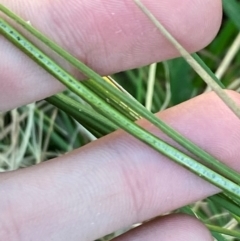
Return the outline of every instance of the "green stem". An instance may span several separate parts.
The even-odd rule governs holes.
[[[228,229],[213,225],[209,224],[206,224],[206,226],[210,231],[218,233],[223,234],[234,237],[239,238],[240,238],[240,232],[233,230]]]
[[[48,102],[56,106],[60,109],[62,110],[75,119],[85,127],[89,129],[90,128],[92,129],[97,128],[99,134],[101,134],[102,135],[96,137],[100,137],[116,130],[117,126],[113,125],[109,120],[95,111],[88,108],[83,104],[80,103],[61,93],[54,96],[50,97],[46,99]]]

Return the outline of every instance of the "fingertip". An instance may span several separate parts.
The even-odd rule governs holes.
[[[205,1],[199,0],[191,1],[193,0],[187,0],[179,2],[178,0],[164,0],[160,2],[162,3],[156,2],[149,2],[149,3],[145,0],[146,5],[149,9],[167,29],[189,52],[195,52],[200,50],[208,45],[214,38],[218,32],[221,25],[222,17],[222,4],[220,0],[209,0]],[[168,56],[164,58],[176,57],[179,53],[178,54],[177,50],[167,41],[163,44],[167,50],[168,48]],[[162,10],[167,8],[167,11]]]
[[[192,34],[190,38],[191,42],[190,51],[193,52],[200,50],[208,45],[216,36],[220,28],[222,20],[222,4],[221,0],[200,1],[202,0],[196,2],[196,4],[195,8],[199,10],[197,15],[195,19],[195,25],[196,26],[192,25],[190,30]],[[189,21],[190,23],[191,21],[191,17],[195,18],[193,17],[195,16],[190,16]]]
[[[153,241],[157,240],[166,241],[193,241],[191,240],[198,241],[212,241],[213,239],[209,230],[205,227],[203,223],[191,216],[183,214],[174,214],[156,219],[133,229],[127,233],[120,236],[113,241],[146,241],[144,240]]]

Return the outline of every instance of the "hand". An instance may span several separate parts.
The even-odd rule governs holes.
[[[0,175],[0,201],[1,205],[0,216],[0,240],[79,240],[84,241],[93,240],[119,229],[160,215],[218,192],[219,190],[151,149],[120,130],[71,153],[33,167]],[[2,0],[1,3],[16,11],[33,25],[48,35],[101,74],[108,74],[176,56],[176,51],[155,29],[151,23],[131,1],[70,0],[66,2],[61,0],[49,1],[26,1]],[[214,94],[209,93],[157,114],[161,118],[197,144],[234,168],[238,168],[240,132],[238,126],[239,121]],[[190,51],[195,51],[203,47],[215,36],[221,21],[221,0],[202,1],[184,0],[180,2],[175,0],[162,1],[145,0],[144,2],[179,41]],[[47,74],[0,36],[0,71],[1,75],[0,106],[1,111],[44,98],[64,88],[59,83]],[[167,216],[148,223],[116,239],[120,241],[147,240],[212,240],[208,231],[197,220],[181,214]],[[167,140],[164,135],[142,120],[141,125]],[[235,100],[240,104],[240,96],[235,93],[230,93]],[[70,71],[71,67],[64,65]]]

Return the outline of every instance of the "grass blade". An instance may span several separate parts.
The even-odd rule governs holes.
[[[61,93],[46,99],[48,102],[54,105],[60,109],[66,112],[67,114],[71,116],[84,126],[84,127],[90,129],[88,128],[98,129],[100,136],[98,134],[97,138],[102,136],[110,133],[116,130],[117,126],[113,125],[110,121],[103,116],[98,113],[97,112],[86,107],[86,105],[80,103]]]

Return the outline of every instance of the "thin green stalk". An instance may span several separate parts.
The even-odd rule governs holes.
[[[113,125],[110,121],[103,116],[98,113],[97,112],[86,107],[86,105],[80,103],[61,93],[51,97],[48,97],[46,100],[50,103],[56,106],[60,109],[62,110],[75,119],[85,127],[88,128],[96,128],[97,125],[98,133],[101,133],[101,136],[108,134],[116,130],[117,126]]]
[[[95,108],[99,110],[103,115],[121,128],[159,152],[173,160],[209,182],[215,185],[237,199],[240,199],[240,187],[233,182],[229,180],[194,160],[194,159],[182,153],[175,148],[161,140],[141,127],[134,123],[116,110],[81,83],[59,66],[42,52],[38,49],[2,19],[0,19],[0,32],[17,47],[24,52],[47,71],[76,94],[81,97]]]
[[[208,153],[204,151],[196,145],[186,138],[184,137],[144,108],[141,104],[127,97],[122,93],[110,85],[105,82],[102,77],[93,71],[88,67],[75,58],[70,54],[31,26],[22,19],[0,4],[0,10],[8,16],[13,19],[36,37],[41,41],[47,45],[53,50],[76,67],[85,75],[93,80],[94,85],[95,93],[102,93],[102,95],[108,96],[108,99],[112,99],[117,100],[110,103],[116,108],[117,108],[118,103],[125,103],[121,106],[127,106],[129,110],[133,110],[131,112],[134,117],[136,112],[140,116],[146,119],[159,128],[166,134],[174,140],[184,147],[189,151],[201,159],[201,162],[222,175],[236,183],[240,184],[239,174],[234,170],[219,161]]]
[[[228,197],[222,194],[217,194],[219,195],[215,195],[208,198],[208,199],[213,201],[214,203],[218,204],[230,212],[240,217],[240,205],[232,200]]]
[[[143,81],[144,72],[143,68],[140,68],[138,71],[138,73],[135,79],[134,80],[135,84],[136,82],[136,97],[137,101],[141,103],[143,102],[144,94],[144,79]],[[128,75],[133,72],[131,71],[131,69],[130,71],[127,71]]]
[[[203,61],[199,56],[197,53],[193,53],[191,56],[196,60],[207,73],[222,89],[225,89],[226,88],[223,84],[211,70]]]
[[[228,229],[213,225],[209,224],[205,224],[208,229],[213,232],[217,232],[218,233],[223,234],[237,238],[240,238],[240,232],[233,230]]]

